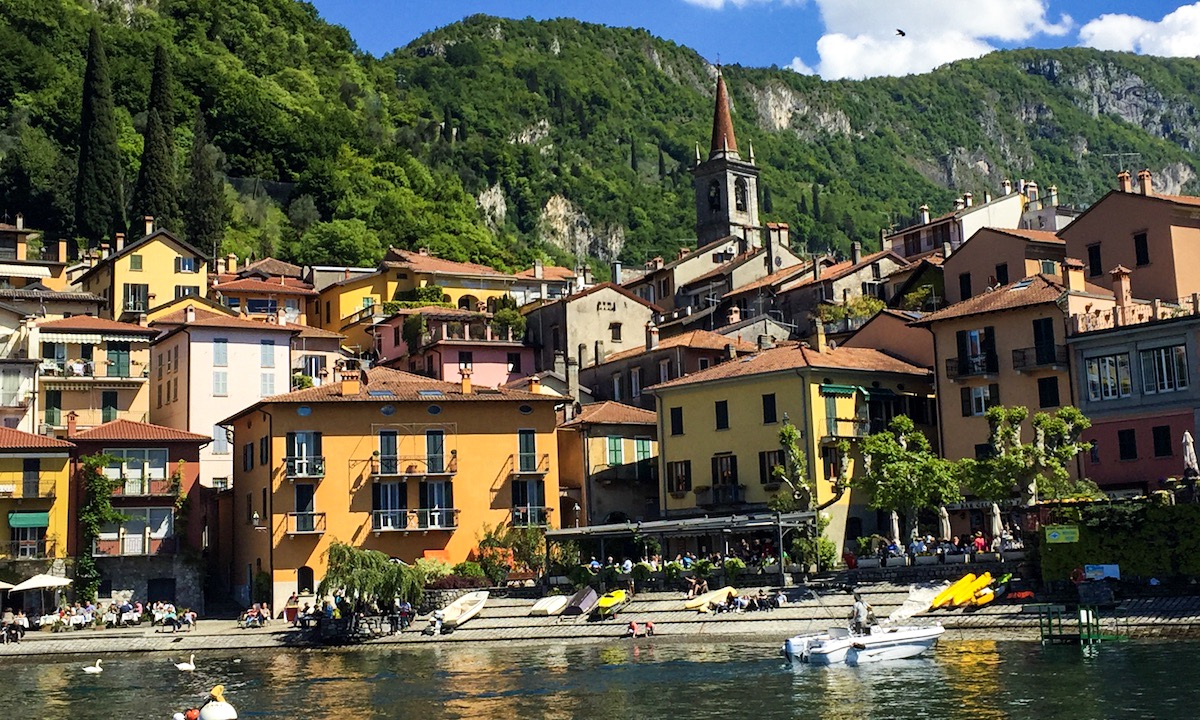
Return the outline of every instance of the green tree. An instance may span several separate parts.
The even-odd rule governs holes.
[[[917,429],[909,417],[902,415],[894,417],[886,431],[873,434],[863,439],[861,448],[866,470],[850,481],[853,486],[866,492],[870,498],[871,507],[904,513],[907,520],[907,536],[916,531],[917,511],[951,502],[960,497],[959,480],[952,464],[934,453],[926,436]]]
[[[774,211],[773,200],[770,188],[764,185],[763,190],[763,206],[762,208],[764,213],[773,213]]]
[[[1021,406],[1010,407],[994,406],[986,411],[990,430],[988,456],[982,460],[964,459],[959,464],[959,477],[975,496],[995,501],[1009,500],[1016,491],[1026,506],[1032,506],[1040,500],[1070,497],[1099,497],[1099,489],[1089,480],[1071,479],[1069,467],[1077,455],[1090,449],[1090,444],[1080,440],[1081,433],[1090,427],[1090,420],[1077,408],[1070,406],[1061,408],[1053,414],[1038,412],[1032,419],[1033,440],[1028,443],[1021,442],[1022,424],[1028,417],[1028,410]]]
[[[334,542],[326,552],[327,570],[317,590],[319,596],[329,595],[341,590],[348,599],[361,599],[368,602],[377,601],[384,607],[391,607],[394,600],[407,601],[414,604],[419,603],[426,580],[418,568],[395,561],[381,551],[361,549],[345,543]]]
[[[384,247],[378,235],[361,219],[337,219],[327,222],[320,222],[313,225],[306,231],[290,253],[294,262],[304,265],[335,264],[344,264],[362,266],[372,266],[378,264],[383,257]]]
[[[87,62],[84,77],[78,143],[79,150],[75,194],[75,233],[94,245],[125,229],[122,170],[118,145],[118,134],[108,64],[98,24],[94,24],[90,30]]]
[[[291,201],[288,207],[287,216],[293,228],[298,236],[302,235],[313,225],[322,220],[313,196],[309,194],[302,194]]]
[[[187,237],[192,244],[206,251],[210,251],[214,257],[220,254],[220,248],[229,211],[221,181],[217,173],[215,151],[209,144],[203,114],[197,111],[193,133],[193,140],[189,161],[183,216]]]
[[[172,69],[166,47],[160,43],[155,46],[150,88],[148,98],[147,111],[157,109],[164,129],[169,137],[173,136],[175,125],[175,110]]]
[[[784,456],[784,464],[773,467],[771,476],[788,487],[782,489],[770,499],[768,504],[771,509],[782,512],[810,510],[816,498],[816,489],[815,482],[807,476],[807,458],[800,446],[800,432],[786,416],[778,433],[778,441]]]
[[[155,50],[142,154],[132,205],[134,217],[149,215],[155,218],[157,226],[178,232],[178,190],[174,157],[174,107],[171,86],[171,69],[165,48],[160,43]]]
[[[811,215],[814,219],[819,221],[823,220],[821,198],[821,189],[819,184],[813,182],[811,189]]]
[[[104,470],[118,460],[110,455],[96,454],[81,458],[80,478],[83,489],[82,504],[77,514],[80,537],[80,553],[76,561],[76,590],[82,598],[95,599],[100,583],[100,575],[93,556],[94,543],[105,526],[122,522],[127,518],[112,506],[112,496],[120,481],[105,474]]]

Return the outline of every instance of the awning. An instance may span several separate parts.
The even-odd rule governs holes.
[[[887,400],[898,397],[897,393],[892,390],[884,388],[862,388],[868,399]]]
[[[50,278],[51,274],[49,268],[43,266],[0,263],[0,275],[27,278]]]
[[[820,394],[828,396],[833,396],[852,397],[861,389],[857,386],[849,385],[827,384],[820,384]]]
[[[8,516],[8,523],[10,528],[41,528],[48,527],[49,523],[49,512],[10,512]]]
[[[7,582],[0,581],[0,591],[5,591],[10,590],[15,586]]]
[[[45,342],[90,345],[100,345],[107,341],[118,342],[149,343],[149,338],[145,335],[126,335],[119,333],[106,333],[102,334],[79,332],[41,332],[40,337],[41,341]]]
[[[635,536],[658,535],[674,537],[708,535],[725,531],[742,533],[781,527],[788,529],[810,525],[816,516],[814,512],[795,512],[778,514],[772,513],[689,518],[596,525],[550,530],[546,531],[546,539],[554,541],[561,541],[595,538],[626,538]]]

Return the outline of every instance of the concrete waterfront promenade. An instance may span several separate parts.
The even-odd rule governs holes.
[[[598,622],[582,618],[529,617],[534,599],[491,598],[481,614],[453,633],[436,637],[421,634],[428,621],[422,616],[404,632],[359,643],[348,647],[394,649],[441,644],[614,642],[626,636],[629,621],[653,621],[658,639],[686,639],[712,641],[735,638],[779,642],[791,635],[844,624],[853,598],[847,592],[827,591],[775,610],[738,613],[705,614],[683,609],[684,597],[678,592],[642,592],[613,619]],[[308,634],[277,620],[265,629],[240,629],[229,620],[202,620],[193,632],[161,633],[147,626],[126,629],[70,631],[65,633],[29,632],[21,644],[0,645],[0,664],[25,657],[153,653],[184,655],[191,652],[315,648]],[[1200,595],[1126,600],[1113,609],[1102,611],[1104,629],[1137,638],[1162,637],[1200,637]],[[973,611],[938,611],[919,618],[919,622],[940,621],[947,629],[946,640],[962,638],[1038,639],[1037,617],[1017,604],[996,604]],[[858,587],[882,619],[908,598],[908,585],[880,583]]]

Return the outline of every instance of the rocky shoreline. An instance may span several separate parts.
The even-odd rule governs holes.
[[[493,598],[480,615],[454,633],[435,637],[421,634],[427,622],[423,616],[403,632],[341,647],[353,649],[387,649],[461,643],[546,644],[605,643],[625,639],[630,621],[654,623],[656,640],[709,641],[717,639],[780,642],[788,636],[843,624],[853,599],[847,592],[827,591],[770,611],[706,614],[685,610],[680,592],[641,593],[613,619],[593,621],[528,616],[534,599]],[[205,620],[191,633],[158,633],[149,628],[74,631],[66,633],[30,632],[20,644],[0,645],[0,664],[32,657],[77,656],[135,653],[183,654],[195,651],[233,651],[326,649],[312,641],[311,634],[290,628],[280,620],[264,629],[239,630],[233,621]],[[1200,595],[1130,599],[1101,612],[1103,631],[1132,638],[1200,638]],[[1000,603],[971,611],[940,611],[918,617],[914,622],[940,622],[947,629],[946,640],[970,639],[1039,640],[1037,614],[1024,609],[1025,605]],[[885,617],[908,597],[908,585],[877,583],[857,587],[874,607],[879,618]]]

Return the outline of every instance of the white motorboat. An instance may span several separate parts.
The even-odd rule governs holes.
[[[793,662],[820,665],[846,664],[854,666],[870,662],[912,658],[935,646],[945,629],[940,625],[883,627],[875,624],[868,633],[854,634],[844,628],[830,628],[827,632],[796,636],[785,641],[782,650],[784,655]]]

